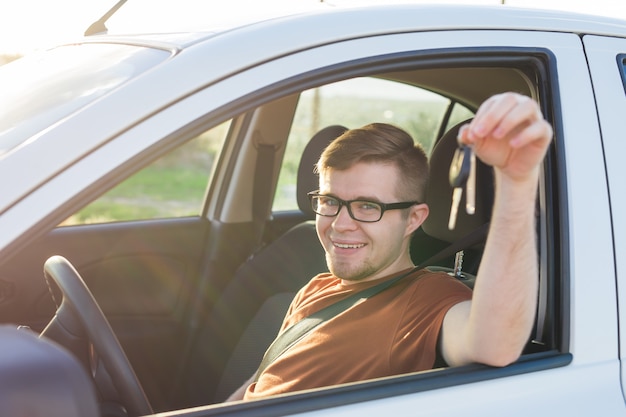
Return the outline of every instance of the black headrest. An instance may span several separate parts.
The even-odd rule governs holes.
[[[310,206],[307,195],[308,192],[313,191],[319,188],[319,182],[317,174],[314,173],[314,168],[318,161],[321,154],[328,144],[345,132],[347,128],[337,125],[332,125],[322,129],[315,134],[306,146],[303,152],[298,170],[297,183],[297,199],[298,205],[301,211],[307,214],[307,217],[314,219],[315,215]]]
[[[430,179],[426,192],[426,201],[430,209],[430,214],[422,226],[425,233],[440,240],[451,242],[458,240],[489,221],[493,202],[493,169],[477,159],[476,174],[476,207],[475,214],[469,216],[465,210],[466,193],[464,189],[459,209],[455,229],[449,231],[448,224],[452,200],[452,194],[453,190],[449,183],[449,170],[452,159],[457,146],[457,137],[460,126],[470,121],[468,120],[453,127],[445,133],[437,143],[430,158]]]

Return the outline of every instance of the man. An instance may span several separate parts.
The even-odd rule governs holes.
[[[430,369],[439,354],[450,367],[476,362],[494,366],[506,366],[519,357],[532,328],[536,306],[538,273],[535,231],[535,201],[541,164],[552,136],[552,129],[542,116],[537,104],[528,97],[507,92],[490,98],[482,104],[471,123],[460,130],[459,141],[472,147],[482,161],[495,168],[495,198],[489,234],[473,292],[451,278],[425,270],[414,272],[382,292],[352,307],[313,331],[289,349],[228,399],[254,399],[287,392],[391,375]],[[316,224],[318,236],[324,248],[330,273],[316,276],[297,294],[284,320],[282,331],[305,317],[354,293],[395,277],[413,268],[409,252],[410,237],[428,216],[428,206],[422,203],[427,175],[426,157],[406,133],[389,125],[375,124],[347,132],[328,146],[319,161],[320,187],[310,198],[317,215]]]

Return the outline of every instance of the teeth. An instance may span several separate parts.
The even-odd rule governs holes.
[[[364,246],[364,244],[343,244],[335,243],[334,245],[339,248],[346,249],[355,249],[360,248]]]

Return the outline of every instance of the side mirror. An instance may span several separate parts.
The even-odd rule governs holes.
[[[36,334],[28,330],[20,330],[10,325],[1,325],[0,330],[0,338],[2,342],[0,348],[0,415],[7,416],[56,417],[96,417],[100,415],[93,382],[81,365],[71,354],[56,344],[43,338],[38,338]]]

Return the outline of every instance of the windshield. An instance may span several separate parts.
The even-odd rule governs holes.
[[[117,44],[81,44],[60,47],[43,52],[30,55],[6,65],[0,67],[0,148],[0,158],[38,133],[101,96],[166,59],[170,55],[167,51]]]

